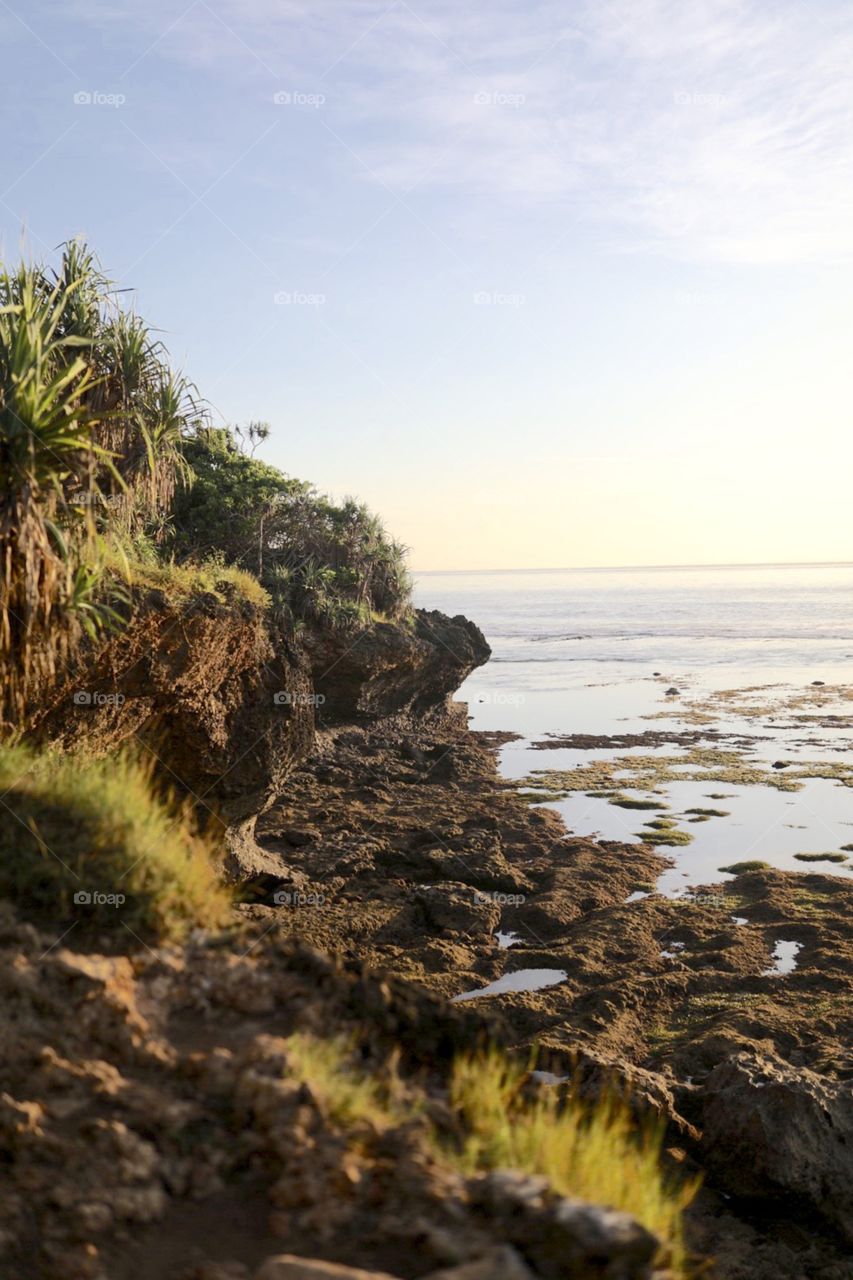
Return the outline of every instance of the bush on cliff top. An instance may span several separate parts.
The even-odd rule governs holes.
[[[105,926],[120,936],[125,929],[138,938],[180,938],[191,926],[218,927],[228,920],[230,900],[217,875],[211,844],[197,833],[188,804],[167,803],[154,793],[150,769],[127,756],[101,760],[37,755],[23,746],[0,746],[0,789],[4,817],[0,825],[0,894],[15,900],[24,915],[53,925],[59,934],[74,924]]]
[[[378,517],[352,498],[338,505],[311,487],[244,453],[229,429],[203,428],[184,441],[185,456],[194,474],[194,483],[177,493],[173,509],[173,549],[177,555],[221,553],[229,564],[241,565],[254,574],[290,618],[303,618],[338,627],[369,623],[376,614],[393,619],[401,617],[409,607],[410,583],[405,564],[405,549],[388,535]]]

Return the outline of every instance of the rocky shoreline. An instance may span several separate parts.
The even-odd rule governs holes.
[[[155,622],[140,674],[139,644],[99,678],[123,682],[134,668],[147,694],[111,711],[112,720],[65,721],[112,747],[132,734],[162,745],[164,709],[169,713],[169,767],[191,791],[224,767],[231,870],[242,898],[233,932],[196,935],[186,947],[141,946],[119,955],[107,936],[64,939],[3,909],[3,996],[0,1132],[13,1161],[4,1165],[0,1239],[14,1280],[241,1280],[281,1251],[381,1270],[406,1280],[461,1266],[460,1280],[573,1276],[636,1280],[650,1274],[649,1248],[636,1222],[576,1219],[541,1188],[519,1180],[452,1176],[434,1157],[417,1122],[361,1135],[354,1146],[341,1136],[310,1084],[282,1080],[294,1031],[357,1035],[365,1067],[381,1079],[393,1068],[432,1121],[452,1131],[446,1079],[454,1055],[489,1041],[536,1062],[529,1089],[559,1089],[565,1077],[593,1096],[610,1081],[629,1086],[636,1114],[661,1119],[672,1169],[703,1174],[705,1185],[687,1215],[688,1247],[716,1280],[849,1280],[853,1233],[853,884],[831,875],[756,871],[674,902],[651,892],[667,858],[650,847],[575,838],[554,811],[527,805],[496,770],[497,735],[473,734],[451,694],[489,649],[467,620],[420,613],[412,630],[379,625],[352,644],[317,632],[281,658],[254,616],[232,621],[237,647],[221,643],[222,606],[204,601],[180,633]],[[794,972],[772,973],[778,940],[799,944]],[[476,992],[528,970],[541,988]]]

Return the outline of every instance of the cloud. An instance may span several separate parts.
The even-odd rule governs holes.
[[[403,194],[413,188],[451,192],[459,205],[488,196],[522,212],[544,207],[595,223],[618,251],[659,253],[688,260],[752,263],[838,261],[853,257],[853,95],[848,76],[853,57],[853,23],[840,5],[747,0],[586,0],[567,13],[563,0],[481,0],[463,7],[448,0],[311,0],[199,0],[190,8],[156,0],[137,15],[139,51],[156,40],[152,55],[235,78],[247,72],[279,78],[307,92],[321,85],[329,100],[324,119],[342,141],[337,158],[357,181],[378,181]],[[127,27],[129,11],[108,0],[76,0],[77,17]]]

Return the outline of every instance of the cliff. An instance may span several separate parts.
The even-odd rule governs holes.
[[[465,618],[449,618],[437,612],[415,611],[411,625],[381,622],[352,632],[306,624],[290,634],[278,625],[266,606],[245,599],[223,582],[218,590],[180,599],[156,589],[138,593],[132,602],[132,620],[96,652],[84,653],[74,672],[56,690],[35,721],[35,736],[66,751],[84,750],[101,755],[135,744],[152,760],[163,781],[194,798],[201,820],[224,825],[230,875],[236,878],[271,869],[253,839],[256,820],[282,792],[291,773],[314,749],[318,729],[330,725],[438,720],[446,713],[450,696],[491,653],[480,630]]]

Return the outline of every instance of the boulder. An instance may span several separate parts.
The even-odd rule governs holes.
[[[626,1213],[554,1195],[546,1178],[501,1170],[469,1183],[469,1194],[472,1202],[485,1216],[494,1219],[496,1232],[516,1248],[524,1260],[542,1280],[584,1280],[593,1275],[599,1280],[647,1280],[659,1243],[655,1236]]]
[[[778,1198],[780,1192],[808,1200],[815,1210],[831,1222],[849,1241],[853,1241],[853,1084],[828,1079],[804,1068],[795,1068],[776,1055],[742,1051],[721,1063],[711,1073],[702,1088],[703,1149],[708,1163],[731,1194],[753,1198]]]

